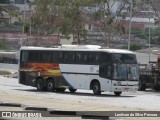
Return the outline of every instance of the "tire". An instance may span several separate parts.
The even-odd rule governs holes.
[[[141,91],[145,91],[146,89],[146,84],[141,84],[141,82],[139,85],[139,89],[137,90]]]
[[[113,93],[117,96],[120,96],[122,92],[115,92]]]
[[[47,91],[52,92],[56,91],[55,90],[55,85],[54,80],[50,79],[47,81]]]
[[[57,87],[56,92],[63,92],[67,89],[65,88],[58,88]]]
[[[72,93],[75,93],[77,89],[70,89],[68,90]]]
[[[96,81],[95,81],[92,86],[92,88],[94,95],[100,95],[101,93],[100,83]]]
[[[160,86],[156,85],[152,88],[156,91],[160,91]]]
[[[44,91],[45,89],[43,79],[39,78],[38,77],[36,84],[37,90],[40,91]]]

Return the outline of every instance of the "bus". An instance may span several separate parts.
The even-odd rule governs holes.
[[[118,49],[102,49],[101,46],[93,45],[60,45],[62,46],[52,48],[25,46],[27,47],[21,47],[20,51],[19,74],[19,83],[25,85],[36,87],[40,91],[46,90],[52,92],[50,91],[64,92],[67,88],[72,94],[78,89],[89,90],[93,90],[94,95],[98,95],[107,91],[114,92],[115,95],[119,96],[122,92],[129,91],[137,91],[138,89],[139,73],[139,69],[135,53],[130,51]]]

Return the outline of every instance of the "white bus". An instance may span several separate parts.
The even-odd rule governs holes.
[[[115,49],[103,49],[99,46],[91,45],[63,45],[56,48],[34,47],[22,47],[20,50],[19,76],[19,83],[25,85],[37,87],[37,90],[43,91],[42,90],[63,92],[68,88],[70,92],[74,93],[77,89],[92,90],[95,95],[101,94],[101,92],[109,91],[115,93],[115,95],[120,95],[124,91],[138,91],[139,71],[136,56],[133,52],[125,50]]]

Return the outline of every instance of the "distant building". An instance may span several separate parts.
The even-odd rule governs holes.
[[[0,4],[10,4],[10,0],[0,0]]]
[[[25,4],[25,2],[28,3],[31,1],[29,0],[14,0],[14,3],[17,4]]]
[[[132,27],[141,29],[142,30],[146,29],[145,28],[145,23],[143,22],[133,22],[131,23]],[[126,29],[130,28],[129,27],[129,21],[124,22],[124,25],[123,25],[125,28]]]

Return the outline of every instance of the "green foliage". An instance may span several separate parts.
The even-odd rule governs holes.
[[[5,70],[0,70],[0,75],[8,75],[13,74],[9,71]]]
[[[0,40],[0,49],[3,50],[7,48],[7,44],[6,44],[5,40]]]
[[[141,46],[137,44],[132,44],[130,47],[131,50],[135,51],[136,50],[140,50],[141,48]]]
[[[136,50],[140,50],[141,48],[141,46],[137,44],[131,44],[130,46],[130,50],[135,51]],[[128,49],[128,45],[125,45],[120,48],[122,49]]]
[[[147,36],[148,32],[147,34],[146,30],[142,30],[142,29],[136,27],[132,27],[131,30],[131,34],[132,34],[136,37],[140,38],[141,39],[146,39],[147,41],[148,38],[148,34]],[[127,35],[129,33],[129,29],[127,29],[126,32]]]
[[[38,29],[42,29],[42,24],[45,24],[50,25],[50,29],[45,30],[48,31],[56,32],[59,34],[67,35],[72,34],[78,44],[80,44],[80,41],[86,39],[87,32],[85,28],[86,23],[87,23],[93,20],[97,20],[100,21],[100,29],[102,29],[104,33],[107,45],[105,46],[110,46],[110,42],[113,34],[111,33],[117,34],[121,33],[125,31],[123,25],[122,27],[123,22],[121,21],[128,15],[122,12],[125,6],[125,4],[128,4],[129,0],[122,0],[123,5],[119,9],[119,11],[117,11],[117,15],[112,13],[113,6],[119,1],[115,0],[35,0],[34,5],[35,6],[36,14],[33,16],[32,21],[33,25]],[[90,13],[87,13],[87,11],[85,11],[84,7],[91,8],[95,7],[98,8],[94,12]],[[53,34],[50,32],[46,32],[51,34]],[[118,15],[118,20],[114,18],[117,18]]]
[[[25,25],[24,23],[24,32],[27,33],[28,33],[30,28],[29,26],[30,25],[26,23]]]
[[[123,49],[128,49],[128,45],[124,45],[120,48]]]
[[[151,40],[151,44],[156,44],[160,45],[160,27],[156,28],[152,29],[151,27],[150,32]],[[145,31],[146,36],[149,37],[149,28],[146,28]],[[148,39],[147,38],[147,40],[148,40]]]

